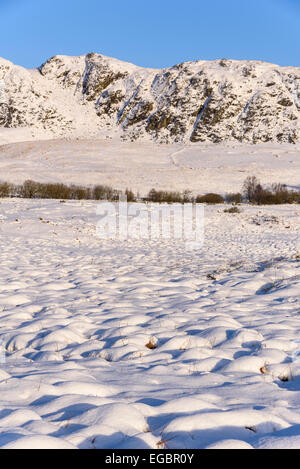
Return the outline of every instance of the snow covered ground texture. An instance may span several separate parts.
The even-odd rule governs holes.
[[[300,346],[300,207],[295,205],[263,208],[243,206],[241,214],[226,214],[223,206],[205,207],[205,243],[202,251],[186,251],[182,241],[102,240],[95,236],[95,226],[98,220],[95,202],[23,200],[1,200],[0,225],[1,242],[0,297],[0,448],[300,448],[300,362],[297,356]]]
[[[152,188],[178,191],[191,190],[195,195],[210,192],[224,193],[229,192],[240,192],[246,176],[257,176],[263,184],[281,183],[289,185],[290,189],[300,190],[299,182],[300,166],[299,154],[300,144],[293,145],[268,143],[253,145],[227,143],[217,144],[208,143],[160,145],[146,142],[123,142],[118,139],[72,139],[17,142],[16,129],[0,129],[0,163],[1,179],[14,183],[21,183],[28,178],[41,182],[52,182],[71,183],[88,185],[107,184],[120,190],[130,189],[144,197]],[[13,143],[6,144],[5,135],[13,139]]]

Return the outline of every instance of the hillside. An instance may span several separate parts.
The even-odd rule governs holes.
[[[158,70],[143,68],[97,54],[91,53],[84,56],[76,57],[58,56],[51,58],[38,69],[28,70],[0,58],[0,84],[2,88],[0,108],[0,137],[2,143],[7,143],[1,128],[26,130],[26,139],[73,137],[118,137],[131,141],[138,139],[160,143],[216,142],[231,141],[246,143],[276,142],[293,143],[299,142],[300,78],[300,68],[276,66],[270,63],[226,60],[187,62],[169,68]]]

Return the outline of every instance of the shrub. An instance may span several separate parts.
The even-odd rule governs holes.
[[[116,190],[113,189],[111,193],[109,195],[108,200],[113,201],[118,201],[121,193],[120,191]]]
[[[242,191],[247,201],[251,203],[256,201],[258,196],[261,191],[262,187],[260,183],[256,177],[254,176],[248,176],[244,182],[243,186]]]
[[[113,199],[114,191],[110,186],[102,185],[98,185],[94,187],[92,193],[92,198],[95,200],[111,200]]]
[[[182,194],[179,192],[164,192],[163,194],[164,202],[171,203],[182,203],[183,201]]]
[[[0,183],[0,198],[9,197],[10,194],[12,189],[11,185],[9,183],[3,182],[4,183]]]
[[[300,192],[297,192],[294,191],[290,192],[290,194],[291,202],[289,203],[295,203],[300,204]]]
[[[153,188],[149,193],[147,199],[148,201],[152,202],[161,203],[165,202],[166,203],[182,203],[183,201],[183,197],[181,193],[179,192],[158,191],[154,190]]]
[[[193,202],[193,199],[192,192],[188,190],[185,190],[182,195],[182,202],[185,203],[189,203]]]
[[[132,190],[126,189],[125,194],[127,198],[127,201],[130,202],[135,202],[136,200],[136,198]]]
[[[0,183],[0,197],[17,196],[15,197],[30,198],[53,199],[61,199],[86,200],[90,199],[99,200],[110,200],[115,201],[119,199],[119,191],[113,189],[109,186],[101,186],[99,185],[92,188],[76,185],[71,185],[71,186],[60,183],[41,183],[31,180],[27,180],[21,185],[15,186],[6,182]],[[135,196],[133,191],[127,189],[126,194],[129,201],[135,201]]]
[[[71,189],[71,198],[77,200],[86,200],[91,198],[91,192],[89,188],[87,188],[80,186],[72,185],[70,189]]]
[[[270,188],[264,188],[255,176],[247,177],[244,183],[243,188],[243,192],[247,200],[251,203],[261,205],[263,204],[268,205],[296,203],[300,203],[300,192],[292,191],[288,190],[287,186],[279,183],[272,184]]]
[[[225,201],[228,203],[238,204],[242,203],[242,194],[240,193],[229,193],[225,195]]]
[[[21,197],[28,198],[34,198],[38,196],[40,188],[40,184],[34,181],[30,180],[26,180],[23,184],[20,189],[20,193]]]
[[[196,199],[196,203],[219,204],[222,203],[224,203],[224,199],[221,195],[213,193],[209,193],[202,196],[198,195]]]
[[[56,183],[47,183],[45,184],[41,184],[39,191],[39,194],[41,198],[54,199],[69,199],[71,195],[71,189],[70,187],[60,183],[54,184]]]
[[[276,183],[278,184],[272,184],[271,188],[272,196],[273,194],[273,199],[275,204],[290,203],[299,203],[300,199],[300,194],[299,192],[291,191],[288,190],[286,185],[280,184]]]
[[[155,189],[151,189],[149,193],[148,192],[147,200],[151,202],[158,202],[159,200],[159,194]]]
[[[233,207],[224,210],[224,213],[228,213],[233,214],[241,213],[241,211],[237,206],[233,206]]]

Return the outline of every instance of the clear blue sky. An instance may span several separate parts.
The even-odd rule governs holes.
[[[263,60],[284,65],[300,66],[300,0],[126,0],[0,0],[0,55],[20,65],[31,68],[41,65],[45,60],[56,54],[79,55],[91,52],[96,52],[132,62],[138,65],[158,68],[189,60],[225,58],[259,60]]]

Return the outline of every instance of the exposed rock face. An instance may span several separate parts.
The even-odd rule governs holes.
[[[179,142],[210,142],[233,141],[257,143],[270,141],[297,143],[300,137],[300,68],[282,67],[268,63],[224,60],[208,62],[202,61],[185,63],[166,69],[159,70],[145,69],[97,54],[92,53],[79,57],[56,56],[50,59],[37,70],[26,70],[0,58],[0,127],[30,127],[33,132],[40,130],[49,133],[49,137],[74,136],[90,136],[99,134],[118,135],[129,140],[146,139],[164,143]]]

